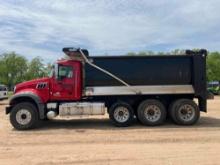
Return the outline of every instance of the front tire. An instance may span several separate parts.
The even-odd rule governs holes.
[[[124,102],[118,102],[114,104],[110,107],[109,112],[109,117],[115,126],[120,127],[126,127],[130,125],[131,125],[132,122],[134,118],[134,112],[131,106],[128,104]]]
[[[18,130],[24,130],[31,129],[37,126],[37,124],[39,120],[38,116],[37,109],[33,104],[28,102],[23,102],[25,103],[20,103],[14,106],[11,111],[10,116],[10,121],[13,127]]]

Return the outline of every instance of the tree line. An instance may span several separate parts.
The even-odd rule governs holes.
[[[5,53],[0,55],[0,84],[2,84],[6,85],[9,89],[9,90],[13,90],[14,85],[21,82],[33,79],[47,76],[49,71],[51,67],[51,64],[47,64],[45,65],[43,60],[41,59],[43,58],[37,57],[33,58],[30,62],[25,57],[14,52],[9,52],[11,53]]]
[[[4,53],[0,55],[0,84],[4,84],[7,85],[10,90],[12,90],[15,84],[25,81],[38,78],[47,76],[49,74],[52,65],[50,63],[46,64],[45,63],[42,58],[38,57],[33,58],[30,62],[25,57],[14,52],[9,52],[11,53]],[[208,81],[220,81],[220,52],[209,52],[207,58],[207,75]],[[180,50],[179,49],[169,52],[162,52],[144,51],[137,53],[132,52],[128,52],[127,55],[133,56],[138,55],[144,56],[149,55],[167,55],[167,54],[171,55],[175,55],[184,54],[185,52],[184,50]]]

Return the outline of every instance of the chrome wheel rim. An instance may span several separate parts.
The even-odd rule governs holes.
[[[195,114],[195,110],[193,106],[188,104],[184,104],[186,105],[183,105],[180,107],[178,113],[181,120],[182,118],[182,120],[187,122],[192,120],[194,118]]]
[[[32,117],[30,112],[29,111],[25,109],[23,109],[19,110],[16,114],[16,120],[19,124],[23,125],[27,125],[31,120]]]
[[[161,114],[160,107],[159,107],[156,105],[150,105],[146,107],[144,111],[144,115],[147,120],[153,122],[155,122],[159,120],[161,116]]]
[[[114,117],[117,122],[122,123],[126,122],[129,118],[130,116],[129,110],[125,107],[117,107],[114,112]]]

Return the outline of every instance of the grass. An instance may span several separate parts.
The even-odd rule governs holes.
[[[13,95],[13,91],[8,91],[8,98],[9,98]]]

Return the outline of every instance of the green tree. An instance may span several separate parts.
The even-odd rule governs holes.
[[[134,52],[128,52],[127,55],[130,56],[135,56],[137,54]]]
[[[220,81],[220,53],[218,52],[212,52],[208,54],[207,59],[207,76],[209,81]]]
[[[26,58],[22,56],[15,53],[15,52],[11,52],[9,53],[5,53],[1,55],[0,56],[0,83],[8,86],[11,91],[15,85],[18,83],[29,80],[33,79],[47,76],[52,66],[51,64],[44,65],[43,60],[39,57],[37,57],[28,62]]]
[[[185,54],[185,50],[181,49],[177,49],[173,50],[169,53],[172,55],[181,55]]]
[[[125,55],[132,56],[137,56],[135,55],[141,56],[154,55],[156,54],[152,51],[141,51],[137,53],[133,52],[129,52]]]
[[[14,52],[10,52],[12,53],[4,53],[4,54],[0,56],[0,82],[7,85],[10,88],[8,89],[12,89],[14,85],[15,84],[21,82],[25,80],[25,76],[27,69],[27,61],[24,57],[19,55]]]
[[[33,59],[28,63],[28,69],[26,75],[26,79],[29,80],[37,78],[44,77],[48,75],[48,71],[46,66],[43,64],[43,60],[39,57],[37,57]]]
[[[143,56],[151,55],[155,55],[156,54],[152,51],[142,51],[138,53],[138,55]]]

